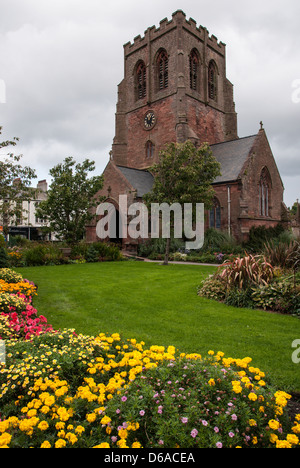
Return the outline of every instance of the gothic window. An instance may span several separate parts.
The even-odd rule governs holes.
[[[217,69],[215,64],[213,60],[209,63],[208,72],[208,95],[209,99],[216,101],[217,101]]]
[[[271,181],[269,172],[267,168],[265,167],[262,171],[260,176],[259,187],[259,212],[260,216],[264,216],[268,217],[270,214],[270,197]]]
[[[193,90],[198,91],[199,89],[199,57],[197,52],[194,48],[191,53],[189,58],[190,74],[190,88]]]
[[[210,211],[209,216],[209,227],[211,228],[220,229],[221,227],[221,208],[219,200],[216,198],[214,198],[213,202],[213,206]]]
[[[161,50],[158,55],[157,62],[157,86],[158,90],[160,90],[168,88],[168,56],[166,51],[165,50]]]
[[[146,147],[146,158],[148,159],[152,159],[154,155],[154,148],[155,148],[153,143],[149,140],[148,142],[147,140]]]
[[[137,100],[142,99],[146,96],[146,67],[143,61],[139,62],[136,68],[135,78],[136,82],[136,98]]]

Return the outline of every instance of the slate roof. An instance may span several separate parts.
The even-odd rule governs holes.
[[[252,136],[241,138],[227,142],[211,145],[213,155],[221,165],[221,176],[219,176],[215,179],[214,184],[219,183],[224,183],[237,180],[244,165],[249,155],[251,149],[258,135],[252,135]],[[153,184],[153,176],[149,171],[130,168],[123,166],[117,166],[118,168],[128,181],[137,191],[137,197],[142,197],[147,193],[151,191]]]
[[[153,177],[151,173],[146,170],[140,170],[126,167],[122,166],[117,166],[118,168],[126,178],[131,185],[137,190],[137,197],[143,197],[147,193],[151,191],[153,184]]]
[[[257,137],[257,134],[252,136],[246,137],[231,141],[217,144],[211,145],[213,155],[221,165],[221,176],[219,176],[215,179],[214,183],[223,183],[231,181],[237,180],[244,164]]]

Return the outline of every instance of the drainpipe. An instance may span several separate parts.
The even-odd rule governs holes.
[[[228,202],[227,200],[228,206],[228,234],[230,237],[231,233],[231,198],[230,187],[228,184],[227,189],[227,194]]]

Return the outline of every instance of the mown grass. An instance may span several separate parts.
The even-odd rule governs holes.
[[[241,358],[249,356],[253,359],[253,365],[265,371],[277,387],[290,391],[300,391],[300,364],[292,363],[292,342],[300,337],[300,320],[294,317],[256,310],[234,308],[214,301],[202,298],[197,295],[197,288],[201,280],[215,270],[213,266],[178,265],[172,264],[165,266],[156,263],[130,262],[101,263],[25,268],[19,269],[23,276],[35,282],[38,286],[38,297],[33,301],[39,312],[45,316],[55,329],[74,328],[77,333],[96,335],[101,332],[110,333],[118,332],[125,338],[135,338],[148,344],[173,345],[183,352],[207,353],[209,350],[222,351],[228,356]]]

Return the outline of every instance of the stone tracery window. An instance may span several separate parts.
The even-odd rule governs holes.
[[[261,173],[259,183],[259,212],[260,216],[264,216],[268,217],[270,214],[270,204],[271,184],[271,180],[270,175],[268,170],[265,166]]]
[[[220,229],[221,227],[221,208],[219,200],[215,197],[213,201],[213,206],[210,210],[209,215],[209,227],[211,228]]]
[[[163,48],[159,53],[157,59],[157,86],[158,90],[162,90],[163,89],[168,88],[168,77],[169,79],[168,72],[168,57],[167,53]]]
[[[146,67],[144,62],[140,61],[137,65],[136,70],[135,77],[136,87],[136,100],[143,99],[146,95]]]
[[[216,101],[217,101],[217,69],[215,64],[214,61],[210,61],[208,69],[208,95],[209,99]]]
[[[189,58],[190,74],[190,87],[192,90],[199,91],[199,66],[200,62],[198,53],[194,48],[191,53]]]

